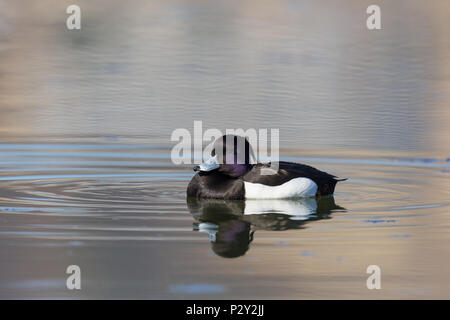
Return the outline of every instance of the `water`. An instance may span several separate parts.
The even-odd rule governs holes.
[[[448,38],[449,4],[442,1],[381,2],[383,30],[370,32],[365,29],[365,2],[338,4],[327,0],[312,4],[301,1],[260,2],[198,1],[108,2],[108,6],[79,1],[83,16],[81,32],[65,30],[65,7],[55,0],[38,4],[0,3],[0,271],[0,298],[203,298],[289,298],[450,298],[449,246],[450,242],[450,159],[450,43]],[[193,174],[191,165],[175,166],[170,159],[172,130],[183,127],[192,131],[194,120],[203,120],[203,128],[279,128],[282,160],[306,163],[349,180],[338,184],[333,198],[268,201],[186,201],[185,190]],[[81,266],[82,290],[66,290],[66,267],[73,264]],[[382,290],[366,289],[367,266],[379,265],[382,273]]]

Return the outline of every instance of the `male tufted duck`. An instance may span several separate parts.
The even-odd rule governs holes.
[[[193,168],[197,172],[188,185],[187,192],[187,197],[218,199],[277,199],[307,197],[333,194],[336,183],[343,180],[307,165],[282,161],[278,162],[278,170],[269,175],[260,173],[270,168],[271,163],[263,164],[251,164],[250,160],[253,155],[252,148],[245,137],[230,135],[225,135],[214,142],[211,159]],[[243,148],[237,147],[246,146]]]

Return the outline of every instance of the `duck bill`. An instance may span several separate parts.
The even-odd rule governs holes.
[[[214,170],[220,167],[220,163],[219,165],[217,158],[217,154],[216,156],[210,158],[206,161],[201,164],[194,167],[194,171],[207,172]]]

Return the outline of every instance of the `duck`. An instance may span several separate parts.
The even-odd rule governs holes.
[[[332,195],[338,182],[346,180],[304,164],[282,161],[263,163],[251,163],[254,158],[253,150],[246,137],[234,135],[224,135],[214,142],[209,160],[193,167],[195,173],[187,188],[187,198],[208,199],[241,200],[250,199],[283,199],[313,197]]]

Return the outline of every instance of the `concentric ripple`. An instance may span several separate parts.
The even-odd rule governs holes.
[[[185,188],[193,173],[188,166],[174,166],[170,159],[170,148],[122,144],[0,144],[0,212],[7,222],[0,230],[0,237],[17,238],[27,237],[45,239],[81,240],[86,239],[178,240],[198,239],[199,235],[191,232],[190,222],[191,218],[186,207]],[[334,215],[336,220],[343,219],[353,226],[352,220],[359,219],[361,227],[393,223],[400,220],[407,224],[407,215],[421,215],[433,208],[433,213],[441,213],[450,204],[448,193],[448,174],[450,163],[444,159],[434,159],[395,157],[376,157],[364,159],[339,156],[326,158],[313,156],[286,157],[282,160],[308,163],[350,180],[338,185],[335,197],[337,204],[345,207],[347,212]],[[62,217],[56,222],[48,218],[55,216]]]

